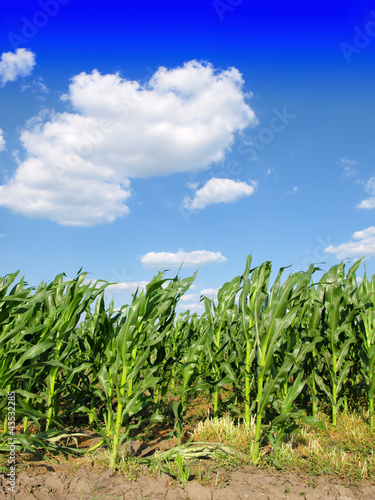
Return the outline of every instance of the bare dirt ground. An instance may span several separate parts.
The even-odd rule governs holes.
[[[118,471],[112,475],[107,467],[108,462],[104,460],[103,465],[91,459],[69,458],[50,461],[29,460],[22,456],[18,463],[16,471],[16,493],[9,492],[4,468],[0,476],[0,499],[19,500],[159,500],[263,500],[294,499],[317,500],[329,499],[342,500],[358,499],[363,500],[375,500],[375,480],[350,484],[350,480],[321,476],[310,476],[302,472],[287,472],[251,466],[241,466],[228,469],[209,460],[202,460],[203,480],[196,480],[196,475],[184,486],[164,472],[155,472],[154,476],[145,465],[138,465],[133,481]],[[139,458],[153,456],[155,452],[163,452],[176,445],[176,438],[166,439],[169,429],[157,429],[152,439],[148,433],[146,442],[141,440],[133,441],[131,445],[123,444],[128,454]],[[97,433],[86,431],[87,437],[80,443],[79,448],[89,448],[101,440]]]
[[[314,478],[305,475],[277,472],[271,472],[249,466],[243,467],[231,473],[229,479],[219,487],[203,486],[197,481],[190,482],[183,487],[172,480],[169,475],[162,473],[155,478],[144,475],[136,480],[129,481],[118,473],[111,476],[110,471],[84,465],[77,471],[73,472],[65,466],[36,462],[27,470],[16,475],[16,493],[8,492],[7,477],[2,475],[0,483],[0,498],[6,498],[20,500],[105,500],[113,499],[126,500],[156,499],[169,500],[232,500],[247,499],[251,500],[298,499],[314,500],[325,499],[347,500],[352,499],[375,500],[375,484],[363,482],[353,486],[322,477]]]

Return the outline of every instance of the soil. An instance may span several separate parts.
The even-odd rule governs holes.
[[[15,493],[9,491],[7,472],[1,471],[0,478],[0,499],[19,500],[147,500],[237,500],[241,499],[256,500],[300,499],[311,500],[325,499],[346,500],[356,499],[375,500],[375,481],[362,481],[351,485],[349,480],[320,476],[309,476],[301,471],[295,473],[265,469],[252,466],[241,466],[236,469],[219,468],[210,460],[202,460],[201,481],[194,473],[188,483],[183,485],[164,472],[155,472],[153,477],[146,465],[137,465],[132,480],[119,472],[111,473],[104,460],[103,466],[86,458],[57,458],[50,461],[31,460],[29,455],[19,457],[16,469]],[[132,441],[132,444],[124,445],[127,453],[142,458],[151,456],[156,452],[166,451],[177,444],[175,438],[168,439],[168,429],[156,428],[152,434],[138,432],[138,436],[143,436],[142,440]],[[86,438],[80,440],[79,447],[88,449],[100,441],[98,434],[85,430]]]
[[[169,475],[162,473],[155,478],[144,475],[133,481],[129,481],[118,473],[111,476],[110,471],[84,465],[77,471],[73,472],[57,466],[46,463],[35,463],[31,468],[18,474],[16,478],[16,493],[9,492],[5,476],[1,477],[0,498],[23,500],[106,500],[110,499],[133,500],[149,499],[178,500],[228,500],[247,499],[251,500],[298,499],[314,500],[325,499],[347,500],[352,499],[371,500],[375,499],[375,485],[365,481],[355,486],[333,483],[325,477],[313,478],[296,474],[264,471],[255,467],[245,466],[231,473],[230,479],[222,487],[204,486],[195,480],[183,486],[172,481]]]

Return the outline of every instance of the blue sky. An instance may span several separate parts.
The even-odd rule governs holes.
[[[252,254],[254,266],[271,259],[275,270],[293,264],[293,270],[306,270],[311,262],[324,262],[324,270],[344,259],[365,256],[367,273],[375,273],[375,229],[373,219],[375,204],[375,98],[375,2],[254,2],[247,0],[100,2],[77,0],[49,0],[12,2],[5,0],[0,12],[0,276],[19,269],[31,285],[50,280],[61,271],[72,278],[82,266],[91,278],[120,283],[107,292],[119,305],[128,301],[136,286],[143,286],[159,269],[170,269],[169,277],[175,274],[182,259],[184,277],[200,268],[194,287],[180,307],[200,311],[199,295],[212,292],[243,271],[247,254]]]

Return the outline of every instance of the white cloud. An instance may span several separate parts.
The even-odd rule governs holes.
[[[0,61],[0,85],[4,85],[10,81],[14,81],[18,78],[30,75],[35,65],[35,55],[32,51],[22,48],[21,49],[17,49],[15,53],[11,52],[6,52],[2,53]]]
[[[349,258],[353,258],[357,259],[363,257],[363,256],[368,257],[375,255],[375,226],[372,226],[364,230],[355,232],[352,237],[355,241],[351,240],[336,247],[332,245],[324,249],[324,252],[334,254],[339,259]]]
[[[4,151],[6,148],[6,142],[3,135],[3,131],[0,127],[0,152]]]
[[[360,231],[356,231],[353,235],[354,238],[357,239],[365,239],[370,237],[375,236],[375,228],[374,226],[370,226],[370,227],[364,230]]]
[[[183,201],[184,207],[193,210],[201,210],[212,204],[219,203],[228,203],[233,202],[240,198],[253,194],[257,186],[256,182],[249,183],[223,178],[211,178],[203,187],[196,191],[193,199],[186,197]]]
[[[357,205],[357,208],[367,209],[371,209],[375,208],[375,177],[371,177],[367,183],[365,188],[367,192],[369,192],[373,195],[366,199],[361,201],[362,202]]]
[[[186,310],[190,310],[191,312],[195,312],[199,313],[204,312],[205,308],[203,304],[192,303],[190,304],[181,304],[179,305],[180,309],[186,311]]]
[[[109,285],[106,289],[106,291],[113,294],[120,293],[130,292],[133,293],[138,289],[136,288],[142,289],[146,288],[146,287],[148,283],[147,281],[140,281],[136,282],[128,282],[118,283],[113,285]]]
[[[337,164],[344,169],[343,177],[349,177],[357,174],[359,172],[353,167],[359,163],[355,160],[350,159],[346,157],[342,157],[338,162],[337,160]]]
[[[200,293],[200,295],[203,295],[208,297],[209,298],[216,299],[218,294],[219,288],[209,288],[205,289],[202,289]]]
[[[370,197],[370,198],[363,200],[357,206],[357,208],[367,209],[371,209],[375,208],[375,197]]]
[[[287,193],[287,195],[291,194],[295,194],[297,193],[299,188],[296,186],[295,185],[292,189],[292,190],[287,191],[286,195]]]
[[[12,179],[0,188],[0,204],[26,216],[51,219],[61,224],[85,226],[109,222],[129,212],[126,203],[131,196],[129,179],[135,177],[147,177],[209,168],[214,162],[221,162],[233,144],[236,133],[257,122],[254,112],[245,101],[248,95],[243,92],[243,79],[236,68],[218,72],[212,65],[191,61],[175,69],[160,68],[145,85],[121,78],[119,74],[82,73],[74,77],[63,100],[68,101],[75,112],[56,113],[33,123],[20,137],[27,154]]]
[[[196,300],[200,299],[199,298],[197,294],[185,294],[187,295],[183,295],[180,299],[181,302],[190,302]]]
[[[167,252],[149,252],[141,257],[141,261],[144,266],[149,268],[174,267],[178,267],[183,263],[184,267],[196,267],[212,263],[217,263],[226,262],[228,259],[219,252],[214,252],[203,250],[185,252],[180,249],[177,253]]]

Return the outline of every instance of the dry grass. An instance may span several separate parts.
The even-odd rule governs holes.
[[[208,418],[205,420],[198,423],[191,435],[195,442],[219,442],[232,447],[241,452],[248,454],[252,453],[255,440],[255,418],[252,418],[249,425],[238,421],[236,424],[227,414],[221,418],[213,419]]]
[[[298,434],[290,437],[288,441],[284,442],[276,460],[271,446],[264,447],[259,465],[265,467],[277,468],[286,470],[303,471],[313,475],[319,475],[323,474],[350,479],[352,481],[367,479],[375,481],[375,429],[371,429],[367,423],[368,417],[365,413],[340,414],[336,427],[331,424],[328,416],[322,413],[318,416],[325,426],[325,430],[303,426]],[[253,419],[247,428],[244,423],[234,422],[228,415],[218,419],[207,419],[198,423],[191,435],[194,441],[219,442],[226,444],[251,457],[255,440],[255,424]]]
[[[317,428],[303,427],[298,436],[283,444],[278,459],[279,464],[282,468],[303,470],[311,474],[328,474],[358,480],[366,478],[375,481],[375,429],[371,429],[366,422],[366,414],[352,413],[350,414],[343,414],[338,417],[337,425],[332,425],[325,413],[318,416],[327,428],[325,432]]]

